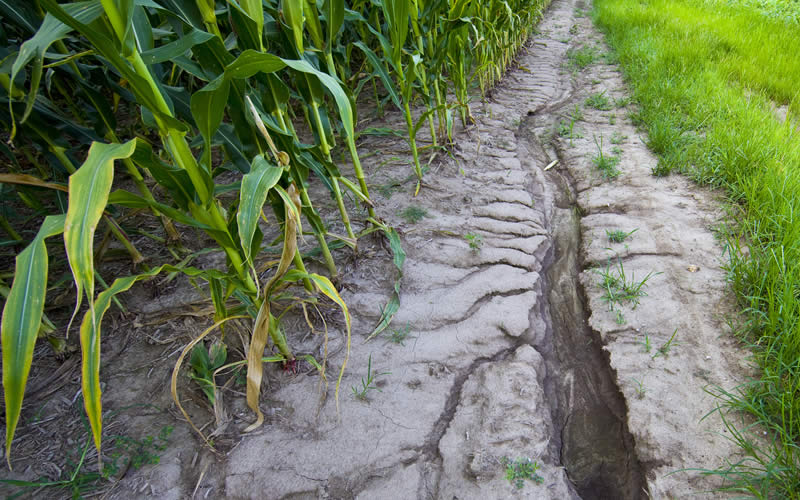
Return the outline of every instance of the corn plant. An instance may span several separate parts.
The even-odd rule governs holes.
[[[310,169],[325,176],[327,172],[298,142],[284,120],[284,128],[254,103],[268,91],[275,93],[285,78],[296,84],[301,78],[331,94],[351,153],[356,157],[351,103],[337,80],[304,59],[285,59],[258,49],[263,37],[257,19],[263,19],[261,6],[246,2],[228,11],[239,29],[242,51],[232,55],[222,43],[221,30],[226,28],[209,8],[186,14],[185,22],[197,25],[160,47],[142,51],[140,42],[152,29],[138,4],[108,0],[96,3],[59,5],[53,0],[40,2],[48,13],[39,30],[56,27],[60,37],[72,32],[96,54],[102,57],[107,69],[121,76],[142,114],[143,123],[157,133],[166,156],[154,152],[156,146],[141,139],[109,143],[93,142],[85,161],[69,177],[67,213],[47,217],[34,241],[18,256],[14,281],[5,304],[2,322],[8,457],[20,411],[35,340],[41,325],[48,261],[44,240],[62,233],[76,288],[75,316],[85,298],[89,305],[80,326],[84,404],[98,451],[101,443],[102,413],[99,378],[101,321],[113,298],[139,281],[162,272],[179,272],[208,281],[217,321],[244,310],[255,318],[248,356],[248,403],[257,414],[256,427],[264,420],[258,406],[261,377],[261,356],[269,338],[287,361],[295,359],[279,324],[269,307],[273,292],[291,282],[301,281],[333,299],[344,310],[349,338],[349,318],[346,306],[327,277],[307,272],[296,246],[303,213],[312,223],[326,262],[333,263],[325,241],[326,233],[310,202],[305,186]],[[117,279],[110,287],[96,296],[93,251],[96,227],[108,205],[151,209],[179,223],[207,232],[227,256],[227,270],[201,270],[189,267],[161,266],[137,275]],[[255,152],[240,183],[238,200],[229,207],[215,192],[211,150],[225,131],[222,126],[225,113],[238,119],[233,131],[220,141],[232,161]],[[283,226],[283,250],[278,268],[272,279],[262,287],[255,272],[254,259],[263,237],[257,223],[267,198],[276,209]],[[127,160],[147,170],[172,197],[169,204],[122,190],[111,192],[116,164]],[[198,74],[190,79],[198,89],[190,97],[188,109],[181,112],[159,77],[161,64],[174,59]],[[10,95],[14,96],[18,71],[31,60],[19,59],[9,78]],[[42,55],[47,46],[40,31],[28,42]],[[367,191],[350,182],[347,186],[368,203]],[[272,102],[272,117],[287,108],[286,103]],[[36,102],[35,77],[27,94],[28,102]],[[243,304],[230,310],[226,299],[235,295]],[[353,160],[360,183],[366,187],[359,163]],[[192,143],[203,145],[199,157],[192,150]],[[185,61],[190,50],[198,62]],[[199,32],[200,20],[208,32]],[[197,86],[201,74],[207,83]],[[18,122],[25,123],[29,117],[23,115]]]
[[[282,359],[291,363],[295,356],[271,304],[294,282],[328,297],[344,312],[349,350],[349,311],[329,278],[308,271],[296,239],[308,226],[331,279],[339,274],[328,242],[336,240],[356,249],[357,237],[379,230],[388,236],[399,272],[404,259],[398,234],[376,217],[356,147],[354,104],[364,86],[370,83],[379,105],[388,101],[403,113],[419,191],[423,174],[416,136],[427,124],[434,147],[445,133],[452,142],[453,110],[458,108],[463,122],[468,122],[470,93],[476,80],[483,92],[502,75],[543,9],[547,0],[351,0],[246,0],[219,2],[212,0],[93,0],[77,2],[6,0],[0,3],[7,43],[0,52],[0,119],[16,149],[0,147],[0,152],[10,159],[10,172],[0,174],[4,197],[12,195],[45,216],[37,234],[17,256],[13,284],[0,286],[5,298],[2,321],[3,373],[6,408],[6,454],[8,462],[37,335],[53,333],[44,311],[48,277],[47,238],[62,237],[76,288],[75,319],[85,303],[89,304],[80,322],[83,397],[96,448],[101,446],[100,342],[102,318],[118,294],[160,273],[182,274],[208,282],[216,325],[244,314],[253,320],[247,361],[247,402],[257,416],[251,430],[264,420],[258,406],[264,348],[271,340]],[[142,208],[160,218],[168,243],[180,240],[176,225],[207,234],[226,257],[225,269],[196,269],[185,261],[149,268],[115,216]],[[107,286],[96,272],[95,239],[100,221],[140,265],[140,274],[121,277]],[[268,204],[279,224],[281,255],[270,280],[261,284],[255,265],[264,236],[258,222]],[[331,234],[319,214],[307,189],[312,182],[321,182],[334,198],[346,235]],[[372,337],[386,328],[399,307],[399,279]],[[366,212],[360,234],[344,200],[350,195]],[[54,212],[37,201],[33,187],[50,189],[58,209]],[[0,224],[16,244],[25,241],[4,212]],[[234,185],[218,185],[217,176],[226,171],[238,176]],[[131,180],[137,192],[113,188],[120,176]],[[334,163],[336,145],[344,148],[350,165]],[[132,119],[121,125],[116,117],[126,110]],[[419,100],[425,106],[417,119],[414,110]],[[24,155],[26,170],[15,159]]]

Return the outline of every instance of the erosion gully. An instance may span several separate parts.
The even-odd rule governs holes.
[[[551,453],[558,456],[578,496],[584,500],[649,498],[644,469],[636,456],[634,439],[628,428],[626,402],[618,386],[607,352],[603,350],[599,336],[589,327],[586,295],[578,277],[582,269],[580,215],[574,183],[567,168],[544,170],[555,161],[564,164],[565,160],[556,149],[542,141],[541,137],[556,129],[559,119],[565,115],[565,104],[574,101],[575,87],[567,75],[554,85],[541,87],[550,91],[538,106],[522,119],[516,132],[517,158],[527,158],[530,166],[541,170],[539,195],[545,204],[546,226],[550,237],[549,248],[542,261],[542,288],[544,300],[529,313],[544,319],[545,335],[521,336],[515,345],[487,357],[477,358],[456,377],[443,412],[430,434],[425,454],[430,461],[439,461],[438,446],[462,398],[461,390],[466,380],[483,364],[505,360],[522,345],[531,345],[542,357],[546,366],[543,388],[550,407],[550,414],[556,434],[550,440]],[[552,17],[564,23],[554,28],[569,27],[574,8],[586,8],[582,2],[554,2]],[[565,51],[560,51],[561,67],[566,65]],[[538,77],[552,76],[553,65],[549,69]],[[547,42],[537,41],[535,45],[547,47]],[[557,35],[550,31],[550,44]]]
[[[559,454],[562,463],[581,498],[588,500],[605,498],[622,499],[644,498],[646,490],[644,471],[636,456],[633,438],[627,426],[627,410],[624,398],[617,385],[607,352],[603,350],[598,335],[589,328],[584,290],[578,279],[581,268],[581,242],[580,219],[573,184],[564,170],[546,172],[546,178],[554,194],[550,223],[552,247],[544,261],[544,285],[547,292],[547,310],[542,313],[549,318],[545,341],[534,346],[542,355],[549,370],[544,389],[554,402],[551,407],[552,418],[561,437]],[[545,109],[530,114],[520,129],[520,143],[540,152],[545,159],[561,160],[554,150],[547,152],[532,131],[553,126],[553,115]]]

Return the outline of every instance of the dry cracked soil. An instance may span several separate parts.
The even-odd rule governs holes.
[[[655,177],[650,171],[658,163],[627,115],[633,108],[619,69],[600,56],[584,70],[574,65],[576,50],[601,55],[608,51],[586,14],[583,0],[553,0],[535,35],[512,69],[484,101],[473,105],[475,124],[458,131],[452,153],[431,163],[419,196],[414,197],[407,148],[399,138],[368,136],[361,142],[379,212],[400,232],[407,257],[402,277],[401,306],[387,332],[366,342],[389,298],[395,276],[390,255],[379,238],[364,238],[357,258],[347,258],[340,287],[353,317],[353,345],[336,407],[332,379],[326,387],[310,367],[292,375],[270,366],[261,404],[268,420],[257,432],[241,434],[254,416],[245,408],[241,389],[225,388],[223,410],[214,415],[183,376],[180,393],[198,426],[214,436],[216,452],[209,451],[173,408],[168,387],[170,367],[187,341],[207,326],[209,306],[200,302],[203,292],[162,291],[157,299],[140,290],[129,299],[135,315],[108,327],[126,340],[104,346],[104,393],[108,434],[153,435],[166,426],[175,427],[157,465],[123,469],[102,493],[107,498],[453,499],[502,498],[570,499],[717,498],[715,477],[701,474],[736,456],[708,388],[736,386],[747,374],[745,355],[726,332],[724,319],[733,310],[721,265],[722,249],[712,230],[722,217],[716,196],[679,176]],[[21,429],[21,450],[54,429],[47,427],[81,411],[74,376],[58,396],[51,397]],[[337,373],[345,356],[341,317],[329,311],[327,344],[320,334],[293,340],[299,352],[328,356],[328,374]],[[17,478],[53,474],[32,451],[18,455]],[[506,470],[526,461],[537,464],[538,480],[509,481]],[[611,178],[595,166],[600,152],[617,162],[618,176]],[[368,125],[402,129],[402,117],[391,114]],[[363,388],[369,362],[375,377],[364,397],[356,397],[351,388]],[[610,103],[593,108],[585,99],[602,94]],[[303,331],[304,319],[290,317],[288,331]],[[638,294],[613,295],[646,279]],[[411,206],[422,218],[414,223],[402,217]],[[608,240],[611,231],[630,233],[621,243]]]

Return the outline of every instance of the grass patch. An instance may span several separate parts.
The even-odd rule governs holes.
[[[609,241],[613,243],[622,243],[635,232],[639,229],[637,228],[629,232],[626,232],[622,230],[611,230],[613,231],[606,230],[606,235]]]
[[[607,111],[612,109],[612,104],[605,91],[593,94],[588,97],[585,101],[585,105],[594,109]]]
[[[599,142],[595,136],[594,140],[599,153],[592,158],[593,163],[606,179],[613,179],[620,175],[620,170],[618,169],[619,157],[606,154],[603,150],[603,139],[601,135]]]
[[[420,221],[424,218],[428,216],[427,210],[414,205],[410,205],[400,212],[400,216],[409,223],[416,223]]]
[[[800,381],[800,217],[800,140],[797,125],[800,114],[800,57],[800,42],[796,24],[768,16],[769,8],[754,9],[742,4],[712,1],[656,0],[644,3],[633,0],[597,0],[594,18],[615,50],[640,108],[634,115],[637,124],[648,130],[648,145],[661,156],[653,174],[664,175],[678,169],[699,182],[724,189],[735,204],[733,221],[724,234],[728,276],[746,320],[735,329],[741,339],[750,345],[760,366],[761,378],[731,391],[715,391],[727,406],[750,413],[759,426],[727,421],[732,438],[740,445],[746,457],[712,472],[727,479],[724,489],[761,498],[800,498]],[[789,118],[784,123],[774,115],[775,105],[787,105]],[[764,441],[755,441],[750,435],[756,430],[766,433]],[[746,243],[747,253],[739,246]]]
[[[576,49],[568,49],[567,54],[568,66],[574,70],[583,70],[599,58],[599,53],[593,46],[583,46]]]

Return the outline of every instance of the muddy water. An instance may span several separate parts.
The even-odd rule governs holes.
[[[561,438],[560,457],[569,477],[583,500],[606,499],[631,499],[646,498],[646,485],[643,469],[635,453],[634,440],[627,426],[627,407],[623,396],[616,384],[616,378],[609,364],[608,354],[602,350],[599,340],[589,328],[583,288],[579,282],[581,237],[579,211],[573,186],[566,171],[550,170],[545,177],[554,195],[549,222],[552,238],[552,250],[545,259],[545,287],[548,292],[548,335],[543,343],[535,346],[547,362],[549,375],[545,388],[558,403],[551,407],[552,416]],[[555,116],[542,111],[528,115],[520,130],[520,140],[531,150],[538,150],[550,161],[550,157],[532,131],[553,126]],[[553,160],[564,161],[556,156]]]

